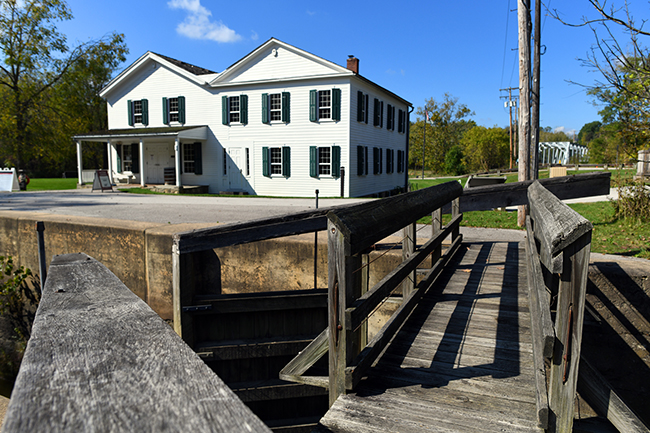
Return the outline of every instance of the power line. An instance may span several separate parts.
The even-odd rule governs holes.
[[[505,34],[504,49],[501,78],[500,85],[503,86],[503,77],[505,69],[506,55],[507,51],[508,33],[509,22],[510,8],[510,0],[508,0],[507,14],[506,19],[506,29]]]

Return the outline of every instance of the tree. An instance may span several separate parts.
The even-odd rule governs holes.
[[[554,131],[551,127],[547,126],[548,127],[541,128],[539,133],[540,137],[539,142],[565,142],[569,141],[570,142],[574,140],[563,131]]]
[[[424,107],[418,107],[416,113],[421,119],[425,119],[425,110],[429,113],[430,119],[426,126],[426,138],[424,167],[439,173],[444,171],[445,156],[449,149],[460,144],[463,134],[474,126],[475,122],[468,118],[475,114],[464,104],[460,104],[456,98],[446,92],[440,102],[432,98],[426,101]],[[410,136],[410,166],[422,165],[422,149],[424,138],[424,121],[421,120],[411,125]]]
[[[492,168],[498,168],[505,167],[509,162],[509,131],[503,128],[496,127],[488,128],[481,126],[476,126],[465,134],[462,141],[465,149],[465,163],[470,172],[483,171],[487,171]]]
[[[0,118],[1,146],[5,164],[23,168],[28,160],[42,156],[46,158],[44,144],[49,139],[44,133],[50,131],[59,120],[50,110],[62,110],[56,103],[62,101],[53,93],[56,87],[61,84],[68,73],[86,56],[94,50],[102,48],[124,53],[126,49],[121,36],[113,35],[98,42],[88,42],[71,49],[67,46],[66,37],[57,31],[55,22],[71,19],[72,16],[64,0],[0,0],[0,47],[2,58],[0,64],[0,99],[2,114]]]
[[[598,121],[594,121],[584,125],[581,129],[578,135],[577,139],[578,143],[584,146],[588,146],[591,141],[595,139],[598,135],[602,126],[602,122]]]
[[[594,85],[583,85],[598,102],[605,107],[601,112],[604,124],[619,123],[620,152],[630,158],[635,159],[639,149],[647,145],[650,125],[650,52],[641,44],[641,38],[650,36],[650,32],[644,30],[645,19],[638,24],[631,12],[627,1],[607,4],[607,0],[587,0],[595,12],[595,17],[584,17],[580,23],[568,23],[561,19],[557,10],[552,10],[551,15],[565,24],[576,27],[586,26],[590,28],[594,35],[595,43],[582,61],[584,65],[599,72],[601,77]],[[621,30],[625,35],[626,41],[622,41]]]

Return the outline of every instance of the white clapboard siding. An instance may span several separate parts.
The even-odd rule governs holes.
[[[149,102],[149,128],[164,127],[162,113],[162,98],[184,96],[186,101],[186,126],[209,126],[208,138],[202,145],[202,175],[183,173],[182,182],[187,185],[209,185],[210,193],[240,189],[258,195],[312,197],[317,188],[321,197],[340,196],[342,181],[345,196],[371,195],[404,186],[405,173],[386,173],[386,149],[394,149],[397,164],[397,150],[407,151],[407,134],[397,132],[398,109],[408,112],[409,105],[402,99],[340,66],[279,41],[272,39],[219,75],[204,76],[206,80],[215,78],[209,83],[196,76],[190,77],[164,62],[157,62],[154,54],[146,58],[109,86],[105,96],[108,102],[109,125],[111,129],[129,129],[127,101],[145,99]],[[341,165],[346,170],[344,179],[328,176],[314,178],[309,176],[309,147],[339,146],[341,150]],[[309,120],[309,106],[310,90],[335,89],[341,89],[341,121],[326,120],[315,122]],[[291,175],[265,177],[262,173],[262,147],[291,147]],[[262,94],[290,92],[290,122],[262,123]],[[248,124],[222,125],[222,97],[248,95]],[[357,122],[357,93],[358,89],[369,95],[369,124]],[[357,145],[369,147],[369,174],[361,177],[357,172]],[[373,126],[373,102],[375,97],[384,102],[383,128]],[[383,151],[383,174],[373,175],[372,151],[375,146]],[[241,166],[236,169],[224,162],[224,152],[240,152]],[[395,130],[387,130],[387,104],[396,107]],[[171,137],[145,138],[145,143],[174,143]],[[248,165],[245,157],[248,148]]]

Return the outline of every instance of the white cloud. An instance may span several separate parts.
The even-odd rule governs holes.
[[[254,31],[252,31],[251,38],[251,40],[256,41],[259,39],[259,35]]]
[[[182,35],[194,39],[210,40],[218,42],[234,42],[240,40],[241,36],[231,29],[226,26],[220,21],[211,21],[212,12],[207,9],[200,4],[200,0],[170,0],[167,4],[170,8],[183,10],[187,12],[188,14],[184,21],[177,26],[177,32]]]

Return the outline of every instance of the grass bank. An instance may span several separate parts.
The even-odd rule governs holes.
[[[591,251],[599,253],[638,257],[650,260],[650,221],[631,221],[614,218],[614,208],[612,202],[597,202],[591,203],[568,204],[571,208],[592,222],[593,226]],[[523,230],[517,224],[517,211],[502,211],[485,211],[465,212],[460,226],[511,229]],[[420,223],[431,224],[431,217],[421,218]],[[442,218],[445,223],[450,220],[450,216],[446,215]]]
[[[57,190],[61,190],[76,189],[78,179],[74,178],[34,178],[30,179],[30,183],[27,187],[27,191],[36,191]]]

